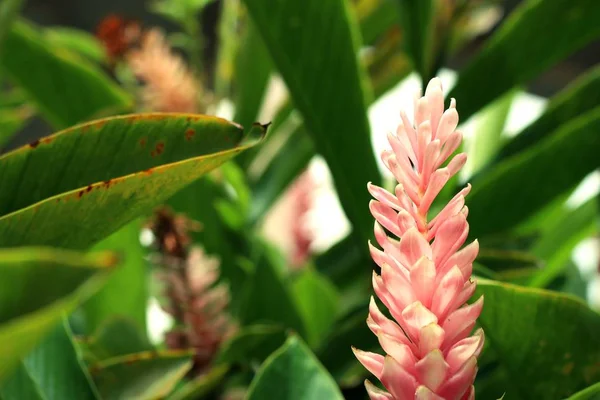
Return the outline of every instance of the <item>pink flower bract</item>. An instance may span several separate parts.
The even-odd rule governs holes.
[[[369,205],[375,220],[375,237],[380,249],[369,244],[373,260],[381,267],[381,275],[373,274],[373,287],[377,296],[390,312],[393,320],[386,317],[371,298],[367,324],[377,337],[386,355],[382,355],[353,349],[360,362],[379,379],[387,391],[383,391],[367,381],[365,386],[372,400],[426,399],[437,400],[474,399],[473,383],[477,370],[477,358],[483,346],[484,335],[481,329],[470,335],[483,306],[483,297],[468,306],[466,302],[473,295],[476,284],[471,278],[472,264],[478,253],[478,242],[474,241],[461,249],[468,235],[467,210],[464,199],[471,189],[469,185],[455,195],[435,217],[428,215],[431,205],[444,186],[465,164],[467,154],[461,153],[451,157],[462,141],[462,134],[456,130],[458,119],[454,98],[446,111],[440,79],[435,78],[428,84],[425,95],[415,101],[414,126],[403,112],[396,135],[388,134],[388,140],[392,150],[383,151],[381,158],[398,182],[393,194],[382,188],[369,184],[368,189],[374,198]]]

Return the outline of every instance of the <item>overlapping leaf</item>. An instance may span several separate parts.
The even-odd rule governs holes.
[[[64,312],[72,310],[81,300],[87,297],[103,283],[107,273],[116,262],[114,256],[107,254],[84,256],[69,252],[45,249],[24,248],[21,249],[0,250],[0,280],[6,283],[0,294],[0,341],[8,345],[0,346],[0,380],[16,365],[20,358],[27,354],[61,318]]]
[[[118,229],[138,215],[161,203],[183,187],[255,143],[252,138],[262,137],[265,131],[264,127],[255,124],[247,133],[239,126],[218,118],[195,115],[167,114],[141,114],[104,119],[77,126],[42,139],[0,157],[0,187],[11,188],[0,193],[0,242],[4,246],[28,244],[58,245],[73,248],[85,248]]]

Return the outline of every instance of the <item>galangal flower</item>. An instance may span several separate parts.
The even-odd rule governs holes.
[[[369,184],[368,189],[374,198],[369,208],[375,219],[375,238],[382,250],[369,244],[373,260],[381,267],[381,275],[373,274],[373,284],[376,295],[387,308],[394,320],[389,319],[380,310],[372,297],[367,322],[387,356],[353,349],[360,362],[379,379],[387,391],[379,389],[367,380],[365,384],[371,400],[425,399],[437,400],[474,399],[473,384],[477,370],[477,358],[483,346],[485,336],[480,328],[470,336],[483,305],[483,296],[469,306],[466,302],[474,294],[476,283],[471,279],[472,264],[478,253],[478,241],[473,242],[461,249],[468,235],[467,210],[465,199],[471,186],[464,187],[433,219],[428,213],[434,200],[444,186],[465,164],[466,154],[457,154],[446,163],[462,142],[462,134],[457,130],[458,115],[454,98],[445,112],[441,81],[436,78],[428,84],[425,96],[415,100],[414,125],[403,112],[396,135],[388,134],[391,150],[384,151],[380,157],[398,182],[393,194],[382,188]]]

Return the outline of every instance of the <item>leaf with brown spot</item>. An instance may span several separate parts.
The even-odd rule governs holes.
[[[119,116],[72,127],[51,136],[51,141],[43,141],[35,148],[24,146],[0,157],[0,187],[7,190],[0,191],[0,243],[4,246],[31,245],[55,245],[67,248],[86,248],[167,199],[186,185],[258,142],[266,132],[262,126],[253,126],[246,132],[238,125],[219,118],[197,115],[155,113]],[[141,137],[153,144],[160,157],[152,157],[138,145]],[[188,142],[183,133],[192,128],[196,133],[194,141]]]

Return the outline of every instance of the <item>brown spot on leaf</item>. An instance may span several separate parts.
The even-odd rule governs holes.
[[[88,185],[86,189],[87,190],[85,191],[89,193],[93,188],[93,186],[92,185]]]
[[[112,180],[111,179],[103,181],[103,184],[106,189],[110,188],[111,184],[112,184]]]
[[[570,363],[565,364],[563,368],[562,369],[562,373],[565,375],[570,375],[575,365],[573,362],[568,362]]]
[[[35,148],[40,144],[40,140],[38,140],[40,139],[36,140],[30,143],[29,145],[31,148]]]
[[[47,144],[53,141],[54,139],[55,138],[48,136],[50,137],[46,137],[42,139],[42,143]]]
[[[139,143],[140,147],[144,148],[145,147],[147,143],[147,139],[146,137],[142,137],[139,141]]]
[[[80,198],[82,197],[85,192],[85,190],[81,190],[77,193],[77,197]]]
[[[156,145],[154,150],[150,153],[152,157],[160,155],[163,153],[165,145],[163,142],[158,142]]]
[[[187,141],[191,141],[195,135],[196,133],[194,129],[190,128],[188,128],[185,133],[185,137]]]
[[[147,169],[142,172],[147,175],[150,175],[155,171],[151,168]]]

